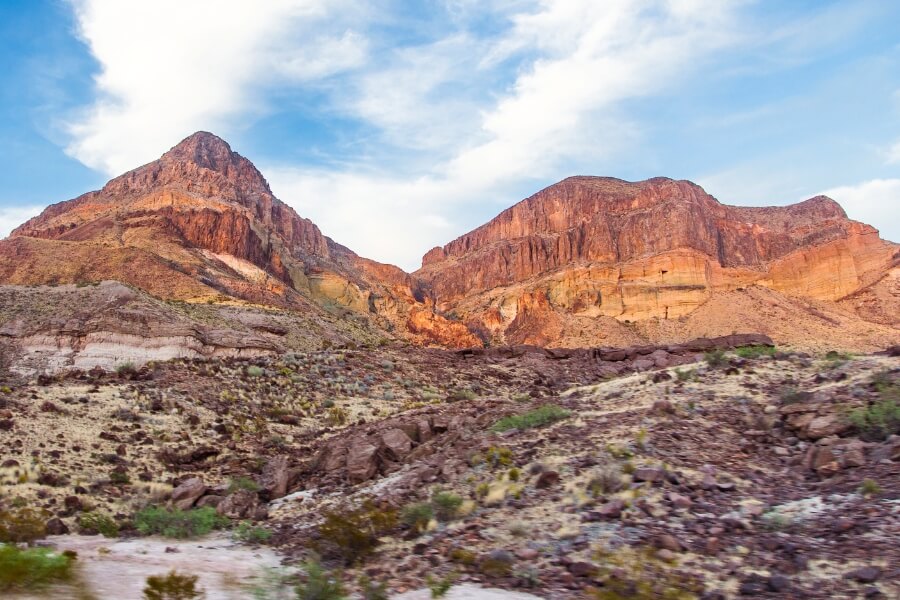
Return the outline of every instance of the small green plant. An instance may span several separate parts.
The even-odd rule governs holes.
[[[432,495],[431,504],[435,517],[440,521],[450,521],[456,517],[463,502],[462,497],[453,493],[444,491],[437,491]]]
[[[489,483],[483,482],[477,485],[475,490],[475,494],[477,498],[485,498],[488,494],[490,490]]]
[[[115,369],[117,374],[120,376],[125,376],[132,375],[137,372],[135,365],[131,362],[125,362],[117,365]]]
[[[790,528],[793,524],[792,519],[787,515],[775,510],[773,510],[765,513],[760,517],[763,528],[772,531],[783,531]]]
[[[874,496],[878,495],[882,492],[882,488],[880,486],[875,480],[866,477],[860,486],[859,491],[862,495],[867,496]]]
[[[470,389],[458,388],[450,391],[447,395],[445,401],[451,403],[453,402],[474,400],[478,395]]]
[[[233,538],[239,541],[252,544],[263,544],[269,541],[272,536],[272,532],[265,527],[255,526],[251,523],[246,521],[241,521],[232,533]]]
[[[624,486],[622,469],[618,464],[612,463],[604,466],[596,471],[589,480],[587,486],[588,491],[595,497],[605,494],[611,494],[620,491]]]
[[[127,473],[122,471],[111,471],[109,478],[111,483],[118,485],[127,485],[131,483],[130,479]]]
[[[343,407],[333,406],[328,411],[327,422],[333,426],[342,426],[346,424],[349,418],[349,414]]]
[[[674,372],[675,372],[676,378],[678,382],[686,382],[694,379],[696,375],[696,370],[693,369],[683,370],[677,367]]]
[[[521,471],[518,467],[514,467],[508,470],[508,477],[510,481],[515,482],[519,481],[521,475]]]
[[[514,429],[524,430],[543,426],[560,421],[570,416],[571,412],[561,407],[547,404],[528,412],[503,418],[497,421],[490,429],[495,432],[502,432]]]
[[[256,492],[260,490],[260,486],[251,478],[242,476],[231,479],[227,489],[227,493],[231,494],[241,490],[246,490],[252,492]]]
[[[635,444],[638,448],[642,450],[646,450],[649,439],[649,433],[645,428],[641,427],[638,431],[635,437]]]
[[[390,508],[381,509],[371,501],[365,501],[361,507],[351,510],[339,509],[326,512],[318,531],[320,539],[316,542],[316,550],[325,556],[340,559],[346,564],[351,565],[372,553],[379,542],[379,538],[396,528],[398,521],[397,510]]]
[[[704,358],[707,364],[712,367],[720,367],[726,364],[727,360],[726,354],[723,350],[718,349],[705,353]]]
[[[298,600],[345,600],[346,592],[339,575],[331,574],[324,569],[318,559],[314,557],[304,563],[305,581],[296,587],[296,591]]]
[[[431,504],[427,503],[417,503],[406,506],[403,510],[401,517],[402,522],[418,533],[424,532],[427,528],[433,517],[433,510]]]
[[[483,459],[490,467],[495,469],[499,467],[510,467],[513,463],[513,456],[512,452],[509,448],[503,447],[491,446],[485,453]]]
[[[880,400],[865,408],[858,409],[850,413],[850,421],[860,432],[862,437],[874,441],[886,440],[891,434],[900,433],[900,404],[892,398]]]
[[[68,554],[60,554],[46,548],[34,548],[20,549],[12,545],[0,544],[0,591],[21,590],[31,590],[56,581],[67,579],[71,576],[73,556]]]
[[[144,600],[188,600],[203,597],[203,590],[197,588],[198,575],[183,575],[172,569],[166,576],[148,576],[143,593]]]
[[[171,538],[184,539],[204,535],[215,529],[221,528],[228,524],[228,520],[216,514],[215,508],[205,507],[188,510],[171,509],[155,506],[148,506],[134,515],[135,528],[144,535],[160,535]]]
[[[750,359],[755,359],[764,356],[773,356],[777,351],[776,346],[760,345],[752,345],[750,346],[746,346],[740,347],[735,350],[735,354],[740,357]]]
[[[46,529],[45,525],[48,515],[45,511],[41,511],[30,508],[22,507],[12,511],[0,511],[0,543],[30,543],[46,536]]]
[[[119,534],[119,526],[112,518],[105,514],[94,512],[88,512],[79,516],[78,523],[80,530],[84,533],[95,533],[107,538],[117,538]]]
[[[475,552],[459,547],[455,547],[450,551],[449,556],[450,560],[457,563],[468,566],[472,566],[476,564],[478,557]]]
[[[431,598],[443,598],[452,587],[457,577],[455,573],[451,573],[441,578],[437,579],[430,575],[427,576],[426,583],[431,593]]]
[[[368,577],[364,575],[359,578],[358,583],[362,597],[362,600],[389,600],[389,597],[386,584],[378,582],[374,582]]]

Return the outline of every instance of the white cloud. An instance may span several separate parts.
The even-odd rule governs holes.
[[[886,151],[886,164],[900,164],[900,141],[898,141]]]
[[[872,225],[879,229],[883,239],[900,242],[900,179],[875,179],[855,185],[842,186],[827,190],[821,193],[836,200],[843,206],[850,218]]]
[[[225,134],[234,128],[242,115],[265,109],[260,90],[273,83],[296,84],[323,77],[360,65],[366,55],[366,40],[349,28],[364,10],[352,0],[269,0],[265,2],[202,0],[163,0],[122,2],[118,0],[72,0],[80,35],[101,67],[95,79],[98,99],[68,125],[72,141],[66,151],[86,165],[114,175],[151,160],[191,132],[205,128]]]
[[[416,177],[390,173],[366,175],[354,170],[325,173],[297,168],[265,169],[276,194],[318,223],[326,233],[353,246],[358,253],[413,269],[424,251],[463,232],[459,222],[460,205],[472,206],[493,201],[508,185],[524,180],[565,176],[560,163],[568,158],[567,169],[619,146],[634,130],[627,122],[613,122],[623,102],[660,92],[713,51],[729,43],[733,3],[702,0],[664,0],[641,3],[619,0],[600,3],[590,0],[543,1],[536,10],[511,14],[513,26],[510,32],[489,45],[461,37],[405,52],[387,69],[367,74],[363,81],[364,95],[348,105],[360,116],[386,130],[393,141],[417,148],[428,147],[417,134],[429,121],[438,127],[440,143],[450,148],[449,157]],[[473,119],[466,97],[457,103],[433,94],[458,81],[462,85],[483,70],[519,58],[519,71],[511,88],[502,92]],[[450,60],[445,49],[459,54],[461,42],[475,48],[474,62]],[[470,69],[460,77],[460,63]]]
[[[29,219],[39,214],[43,208],[42,206],[6,207],[0,206],[0,239],[7,237],[11,231]]]

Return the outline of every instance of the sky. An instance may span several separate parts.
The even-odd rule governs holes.
[[[276,195],[334,239],[364,256],[413,270],[430,247],[443,245],[542,188],[571,175],[604,175],[635,181],[659,175],[694,181],[727,205],[783,205],[824,193],[838,200],[852,218],[875,225],[886,239],[900,241],[900,4],[892,0],[368,0],[2,0],[0,11],[0,237],[48,205],[102,186],[110,178],[154,159],[196,130],[213,131],[260,168]]]

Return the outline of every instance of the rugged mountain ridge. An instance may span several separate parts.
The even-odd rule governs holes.
[[[559,343],[566,334],[546,327],[561,316],[608,317],[622,322],[680,318],[691,314],[716,294],[757,285],[790,295],[820,301],[837,301],[883,279],[898,263],[898,245],[881,240],[873,227],[850,220],[834,200],[821,196],[790,206],[757,208],[724,206],[694,183],[660,178],[633,183],[610,178],[574,177],[555,184],[503,212],[488,223],[425,255],[422,268],[415,273],[441,310],[454,313],[489,332],[494,338],[531,343]]]
[[[112,180],[100,190],[49,207],[0,242],[0,284],[13,286],[2,296],[18,320],[48,323],[46,332],[29,331],[30,339],[56,339],[62,356],[107,356],[116,352],[84,348],[87,337],[111,340],[141,329],[116,330],[117,316],[71,315],[64,327],[45,320],[45,313],[25,305],[34,299],[22,286],[76,284],[87,305],[106,306],[103,294],[84,285],[114,279],[165,301],[245,310],[278,309],[298,316],[305,332],[266,342],[275,349],[400,338],[417,344],[456,347],[513,344],[579,347],[682,342],[692,338],[753,331],[771,335],[777,342],[807,346],[814,342],[869,349],[898,342],[898,246],[880,239],[875,228],[849,220],[837,202],[821,196],[787,207],[749,208],[723,205],[692,182],[658,178],[633,183],[611,178],[573,176],[509,208],[488,223],[425,255],[422,268],[414,273],[366,259],[325,236],[316,225],[279,200],[254,165],[213,134],[198,131],[156,160]],[[228,355],[242,352],[240,319],[211,338],[199,314],[191,313],[179,327],[187,343],[155,357],[207,354]],[[142,326],[149,335],[161,329],[149,321],[168,312],[153,309]],[[1,321],[0,336],[13,337],[24,328]],[[209,346],[210,339],[230,341],[228,347]],[[217,321],[220,317],[204,313],[202,319]],[[91,324],[79,334],[76,323]]]

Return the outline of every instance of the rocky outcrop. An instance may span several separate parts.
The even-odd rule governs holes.
[[[691,313],[716,293],[758,284],[789,295],[836,301],[880,280],[898,260],[897,245],[881,240],[873,227],[849,220],[837,202],[821,196],[787,207],[747,208],[722,205],[693,183],[660,178],[634,183],[609,178],[577,177],[558,183],[508,209],[483,226],[424,256],[422,268],[416,274],[442,311],[452,311],[468,322],[478,323],[500,340],[508,338],[551,344],[558,342],[570,317],[610,317],[620,320],[674,319]]]

